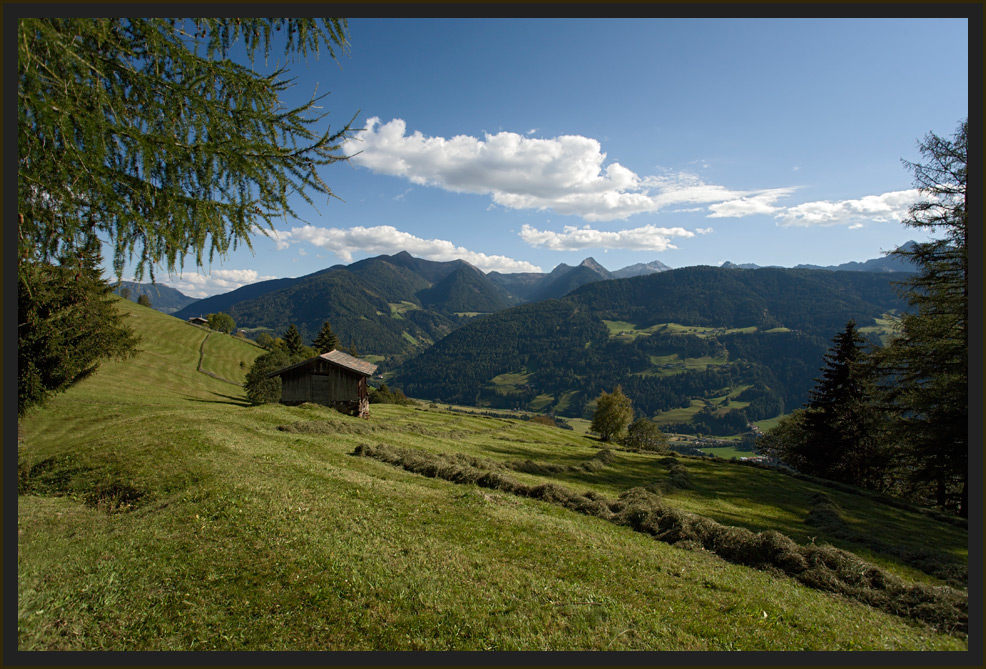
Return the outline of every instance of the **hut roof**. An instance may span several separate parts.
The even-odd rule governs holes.
[[[366,376],[370,376],[376,371],[377,366],[373,364],[359,359],[337,350],[333,350],[328,352],[271,372],[266,376],[270,377],[277,376],[287,371],[300,367],[308,365],[317,360],[321,359],[353,372]]]

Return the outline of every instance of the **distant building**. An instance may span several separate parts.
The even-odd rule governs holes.
[[[369,416],[369,407],[367,379],[376,371],[377,366],[336,350],[334,350],[270,373],[268,377],[281,377],[281,404],[298,404],[310,402],[341,409],[353,415],[365,418]]]
[[[188,323],[195,325],[205,326],[208,322],[207,319],[199,316],[195,317],[188,318]]]

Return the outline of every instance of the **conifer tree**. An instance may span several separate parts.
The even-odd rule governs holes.
[[[98,243],[92,240],[86,247],[77,250],[74,255],[63,256],[58,265],[30,263],[19,269],[18,284],[18,408],[19,415],[94,373],[103,359],[130,357],[136,353],[139,340],[131,328],[122,322],[109,285],[101,279],[101,260]]]
[[[915,172],[915,184],[926,197],[911,208],[906,225],[939,234],[938,238],[895,253],[914,262],[919,273],[899,285],[910,307],[897,323],[897,335],[876,358],[883,377],[881,385],[890,420],[891,440],[899,448],[897,456],[910,484],[909,494],[964,516],[968,515],[968,294],[967,121],[963,121],[953,138],[942,138],[930,132],[918,146],[925,163],[904,163]]]
[[[877,439],[877,413],[873,403],[873,390],[870,371],[862,347],[863,339],[859,334],[854,320],[850,320],[843,331],[833,339],[833,345],[824,357],[826,364],[809,397],[804,416],[805,441],[801,445],[801,470],[809,474],[871,488],[882,489],[886,463]]]
[[[334,333],[329,322],[325,320],[318,335],[313,342],[313,346],[319,354],[325,353],[340,348],[341,344],[338,338]]]
[[[302,353],[305,348],[303,341],[297,327],[292,323],[282,337],[287,351],[290,355],[294,356]]]
[[[345,20],[238,18],[210,19],[116,18],[21,18],[18,25],[18,192],[20,257],[50,261],[66,247],[84,246],[88,238],[102,234],[114,246],[113,267],[120,276],[126,261],[136,256],[137,277],[160,261],[170,271],[183,266],[186,253],[193,253],[197,266],[246,242],[261,223],[272,230],[274,220],[293,213],[288,198],[298,195],[310,202],[311,194],[333,195],[318,173],[320,168],[346,158],[338,152],[351,126],[332,134],[318,108],[323,95],[295,108],[283,106],[282,96],[292,83],[285,66],[266,75],[229,59],[234,50],[241,50],[251,62],[272,52],[272,37],[283,41],[285,57],[317,55],[324,49],[332,57],[349,45]]]
[[[19,18],[16,40],[18,77],[17,135],[18,161],[17,200],[19,309],[33,317],[18,323],[19,355],[43,355],[42,373],[29,364],[19,364],[19,388],[31,388],[26,397],[39,402],[85,370],[95,370],[95,360],[119,354],[122,323],[112,309],[102,309],[86,326],[89,337],[60,336],[40,317],[79,297],[56,290],[78,291],[79,286],[65,282],[62,259],[77,256],[105,238],[112,249],[112,266],[118,277],[134,259],[137,280],[160,264],[170,272],[184,267],[186,255],[198,266],[243,244],[258,230],[273,229],[274,221],[292,215],[291,199],[334,195],[318,173],[323,166],[347,159],[339,151],[352,125],[331,133],[317,96],[297,107],[284,106],[283,95],[292,84],[285,65],[267,74],[231,60],[232,53],[243,53],[250,62],[273,53],[272,37],[283,44],[285,57],[307,58],[325,52],[333,59],[349,45],[345,19],[220,18],[216,19],[115,18],[29,18]],[[86,304],[97,304],[102,298],[97,276],[86,278]]]

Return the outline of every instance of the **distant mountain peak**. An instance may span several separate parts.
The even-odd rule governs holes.
[[[585,267],[607,278],[611,278],[612,274],[592,257],[588,257],[580,263],[580,266]]]
[[[737,264],[730,261],[726,261],[720,265],[721,268],[728,269],[760,269],[761,267],[753,263]]]
[[[648,263],[638,263],[615,271],[611,273],[614,278],[626,278],[651,274],[671,270],[671,267],[658,260],[655,260]]]

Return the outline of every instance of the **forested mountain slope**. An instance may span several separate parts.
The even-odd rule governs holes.
[[[456,403],[543,409],[570,416],[588,415],[590,401],[619,384],[644,416],[693,406],[693,400],[705,400],[711,413],[707,431],[731,434],[746,428],[747,421],[772,417],[801,405],[805,400],[832,336],[852,317],[862,326],[873,325],[884,313],[904,306],[885,274],[777,269],[745,270],[693,267],[626,279],[596,282],[580,288],[564,298],[520,306],[472,321],[401,367],[393,380],[409,395]],[[708,403],[711,398],[729,399],[734,409],[724,411]]]
[[[196,302],[197,299],[188,296],[175,289],[163,284],[145,283],[122,281],[117,284],[113,284],[115,294],[120,295],[124,290],[129,291],[129,300],[136,302],[141,295],[147,295],[153,308],[164,313],[171,314]]]

